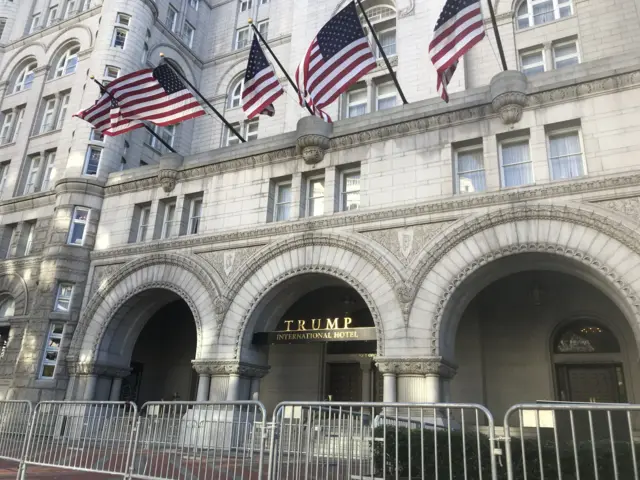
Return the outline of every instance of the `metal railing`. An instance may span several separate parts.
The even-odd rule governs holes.
[[[0,401],[0,458],[6,460],[21,462],[24,456],[24,450],[28,436],[29,427],[33,416],[33,407],[30,401]]]
[[[490,412],[482,406],[469,404],[359,403],[335,403],[286,402],[278,405],[274,412],[274,426],[270,447],[269,480],[334,479],[399,479],[450,478],[469,480],[496,480],[496,461],[494,447],[494,423]],[[488,435],[481,433],[483,425],[488,427]]]
[[[573,403],[548,403],[542,404],[521,404],[511,407],[505,415],[504,421],[508,480],[563,480],[639,480],[638,458],[640,458],[640,447],[635,440],[636,430],[640,423],[640,405],[621,404]]]

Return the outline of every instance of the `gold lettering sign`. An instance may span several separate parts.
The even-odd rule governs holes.
[[[304,320],[284,320],[286,333],[287,332],[316,331],[350,329],[353,321],[351,317],[336,317],[334,318]]]

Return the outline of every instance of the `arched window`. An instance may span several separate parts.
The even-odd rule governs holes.
[[[556,336],[554,343],[554,353],[559,354],[612,353],[620,353],[620,347],[619,342],[610,330],[600,325],[587,321],[578,321],[565,326]]]
[[[547,23],[557,19],[567,17],[573,15],[573,9],[572,0],[523,0],[516,9],[516,15],[517,29],[523,29]]]
[[[55,62],[55,69],[53,74],[53,78],[58,78],[67,75],[75,73],[77,67],[78,61],[78,54],[81,48],[77,45],[67,48],[58,58]]]
[[[34,77],[34,71],[37,66],[37,62],[31,62],[24,66],[17,76],[14,85],[13,89],[13,93],[15,93],[26,90],[30,89],[32,85]]]
[[[15,301],[10,295],[5,295],[0,297],[0,318],[12,317],[15,313]]]
[[[244,84],[244,77],[241,77],[233,83],[229,93],[228,102],[228,108],[235,108],[241,106],[241,102]]]
[[[392,57],[397,54],[396,41],[396,10],[390,6],[386,5],[377,5],[370,8],[366,9],[367,16],[372,25],[375,32],[382,46],[384,51],[388,57]],[[361,15],[361,22],[365,31],[369,36],[370,43],[373,47],[377,58],[382,58],[382,54],[379,50],[373,37],[369,34],[367,25],[363,15]]]

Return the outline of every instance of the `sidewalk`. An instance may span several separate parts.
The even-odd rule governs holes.
[[[59,479],[84,480],[103,480],[120,479],[121,477],[74,471],[57,469],[46,467],[28,467],[26,478],[30,480],[55,480]],[[17,475],[17,466],[11,466],[0,463],[0,480],[15,480]]]

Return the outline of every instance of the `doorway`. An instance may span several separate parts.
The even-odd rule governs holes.
[[[622,365],[605,365],[557,365],[558,393],[560,401],[602,403],[623,403],[627,401],[624,386]]]
[[[327,375],[328,379],[327,392],[332,401],[343,402],[358,402],[362,401],[362,371],[359,363],[328,363]]]

